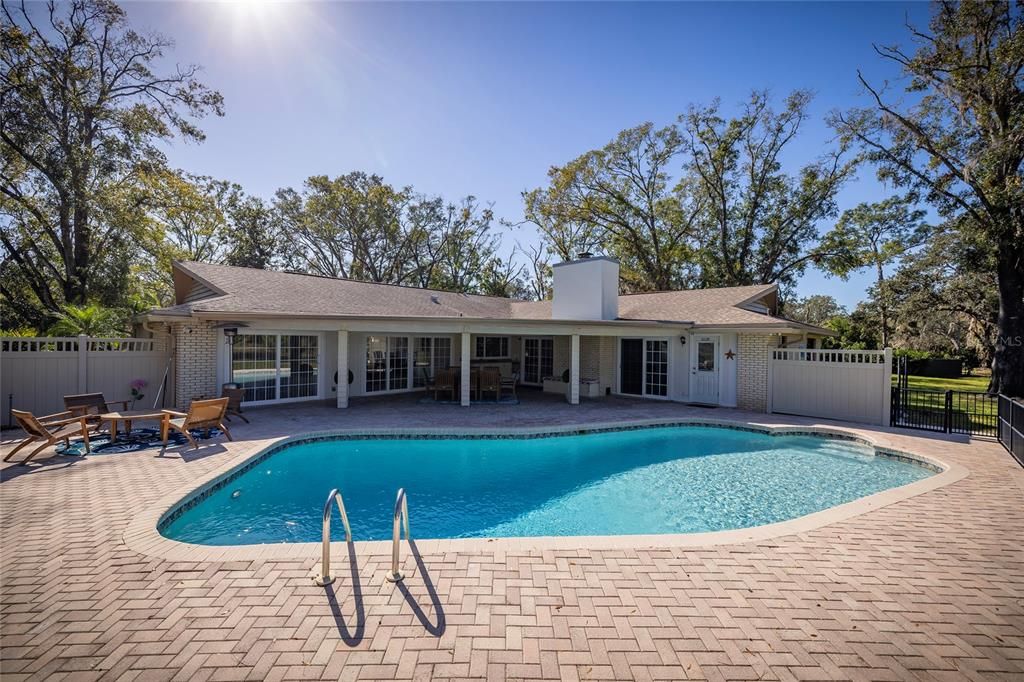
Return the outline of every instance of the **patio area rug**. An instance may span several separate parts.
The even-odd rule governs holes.
[[[111,442],[109,434],[105,433],[90,436],[91,453],[87,453],[83,439],[72,439],[69,445],[60,444],[55,448],[56,454],[78,456],[132,452],[152,448],[161,448],[163,444],[158,430],[147,428],[132,429],[131,434],[120,433],[116,441]],[[167,447],[172,448],[187,444],[186,438],[180,432],[172,431],[168,437]],[[222,434],[219,429],[210,429],[208,436],[205,430],[192,430],[191,435],[198,441],[216,437]]]

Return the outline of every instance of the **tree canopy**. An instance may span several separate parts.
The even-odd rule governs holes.
[[[787,96],[780,111],[774,111],[769,94],[756,90],[733,118],[725,118],[718,100],[707,106],[691,106],[675,125],[657,129],[649,122],[621,132],[611,143],[548,171],[548,186],[524,192],[525,218],[536,226],[551,252],[563,259],[583,251],[602,250],[621,259],[627,289],[642,291],[689,287],[734,286],[777,282],[788,289],[805,269],[823,256],[818,249],[818,222],[836,214],[835,194],[852,173],[856,163],[841,144],[788,173],[779,159],[799,134],[811,97],[801,90]]]
[[[958,223],[961,229],[977,231],[978,237],[994,246],[999,300],[998,332],[994,349],[992,389],[1015,395],[1024,395],[1024,155],[1024,36],[1021,5],[1004,0],[993,2],[973,0],[935,3],[929,31],[908,25],[914,49],[897,46],[876,46],[877,55],[900,69],[905,99],[859,76],[869,105],[833,115],[833,124],[843,138],[859,145],[885,181],[917,190],[947,219],[966,218]]]
[[[9,300],[30,293],[37,311],[56,311],[62,304],[114,299],[131,257],[121,239],[139,222],[138,188],[144,174],[165,164],[159,144],[176,137],[200,141],[204,135],[195,122],[207,114],[222,114],[222,96],[197,80],[198,66],[181,66],[169,71],[156,70],[171,42],[158,34],[142,35],[128,27],[123,10],[109,0],[74,0],[66,5],[49,4],[42,13],[4,2],[0,11],[2,82],[0,86],[0,214],[4,223],[0,236],[4,263],[0,291]]]

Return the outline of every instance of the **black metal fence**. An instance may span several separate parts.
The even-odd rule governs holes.
[[[998,395],[998,439],[1002,446],[1024,467],[1024,401],[1016,400],[1004,395]]]
[[[995,396],[979,392],[957,391],[936,391],[905,388],[905,382],[891,388],[891,425],[945,433],[953,433],[996,438],[999,434],[998,404]]]

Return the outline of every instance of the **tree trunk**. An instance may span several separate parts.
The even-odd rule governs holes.
[[[883,267],[880,261],[876,260],[877,274],[877,296],[879,300],[879,305],[881,321],[881,331],[882,341],[881,348],[885,349],[888,345],[889,336],[888,332],[889,326],[887,305],[885,301],[885,294],[882,290],[884,279]],[[876,259],[879,257],[876,249]]]
[[[999,301],[998,334],[992,366],[993,373],[989,388],[990,392],[998,392],[1014,397],[1024,397],[1024,244],[1014,241],[1011,235],[1000,239],[998,246],[997,266]]]

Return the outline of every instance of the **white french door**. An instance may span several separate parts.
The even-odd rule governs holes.
[[[549,337],[525,337],[523,341],[522,354],[522,362],[523,370],[522,383],[527,384],[540,385],[545,377],[553,376],[553,339]]]
[[[239,333],[233,340],[230,350],[230,381],[239,385],[245,392],[243,400],[247,403],[266,403],[319,398],[319,388],[320,340],[317,334]]]
[[[720,335],[694,335],[691,339],[692,343],[691,350],[690,402],[710,404],[719,404],[719,357]]]

